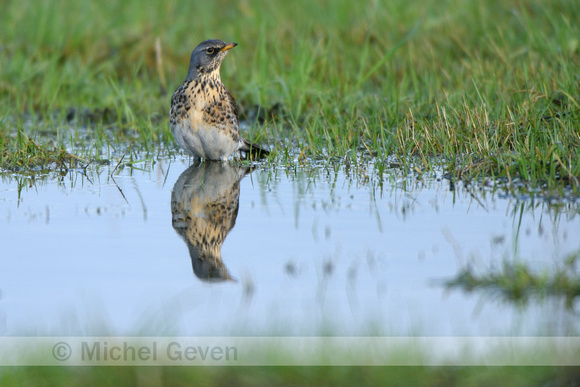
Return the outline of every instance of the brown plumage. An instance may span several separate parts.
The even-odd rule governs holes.
[[[220,40],[206,40],[198,45],[192,52],[188,74],[184,82],[172,95],[170,114],[170,126],[176,142],[185,150],[196,158],[202,158],[208,160],[225,160],[236,151],[240,151],[260,157],[266,156],[269,152],[240,136],[239,132],[238,111],[234,98],[222,83],[220,75],[220,66],[228,51],[238,43],[226,43]]]
[[[251,170],[247,167],[238,167],[225,163],[202,162],[196,163],[183,172],[174,185],[171,198],[172,222],[174,228],[187,244],[194,273],[199,279],[211,281],[231,280],[232,278],[222,260],[221,252],[222,246],[228,234],[235,225],[239,207],[240,181]]]

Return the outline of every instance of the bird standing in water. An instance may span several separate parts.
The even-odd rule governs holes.
[[[234,98],[222,83],[220,75],[220,67],[223,60],[231,48],[235,47],[237,43],[226,43],[220,40],[215,39],[203,41],[192,51],[188,73],[184,83],[172,94],[170,114],[170,124],[173,135],[178,145],[197,159],[226,161],[235,151],[241,151],[259,158],[268,155],[268,151],[252,143],[239,134],[238,110]]]

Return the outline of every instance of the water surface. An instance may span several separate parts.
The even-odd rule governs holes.
[[[139,169],[105,167],[83,174],[74,170],[62,177],[33,182],[21,177],[3,175],[0,185],[0,335],[238,335],[421,335],[425,336],[552,335],[576,335],[580,329],[580,319],[574,308],[566,308],[563,299],[549,296],[520,306],[482,293],[447,290],[441,284],[467,266],[483,271],[500,266],[504,260],[525,262],[539,271],[560,267],[567,254],[580,250],[580,220],[577,203],[551,204],[540,199],[519,199],[488,189],[477,189],[455,185],[437,176],[403,176],[397,171],[378,176],[372,167],[355,169],[328,165],[290,169],[260,166],[253,170],[231,164],[211,163],[190,166],[190,159],[160,159]]]

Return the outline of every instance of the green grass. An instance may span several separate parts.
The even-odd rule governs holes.
[[[514,387],[547,386],[575,386],[580,376],[580,370],[576,367],[466,367],[462,368],[450,367],[205,367],[93,367],[16,367],[0,369],[0,385],[38,386],[75,386],[132,385],[157,386],[235,386],[293,386],[307,384],[322,386],[362,385],[383,386],[424,386],[428,387],[509,385]]]
[[[565,300],[566,308],[573,311],[575,307],[574,303],[577,297],[580,297],[580,277],[574,268],[580,260],[580,250],[566,258],[563,265],[553,271],[546,270],[539,272],[531,268],[523,262],[512,262],[504,261],[500,268],[480,273],[471,267],[465,267],[452,279],[445,282],[445,288],[450,289],[461,289],[467,292],[481,291],[486,292],[488,296],[497,296],[501,299],[523,305],[527,304],[532,299],[543,299],[550,296],[563,297]]]
[[[80,166],[84,160],[67,152],[63,147],[53,141],[49,141],[41,144],[26,135],[22,130],[18,130],[16,138],[0,138],[1,142],[0,147],[3,151],[0,155],[0,166],[5,169],[22,173],[53,171],[60,171],[64,173],[70,169]]]
[[[276,152],[269,162],[293,164],[296,158],[339,158],[355,163],[362,156],[374,157],[379,167],[394,155],[404,168],[423,172],[439,166],[460,179],[499,178],[557,192],[572,188],[578,195],[580,170],[580,3],[575,0],[490,0],[477,2],[462,0],[425,0],[411,4],[404,0],[384,1],[280,2],[263,0],[231,2],[152,1],[148,2],[106,0],[99,2],[62,0],[40,3],[28,0],[7,0],[0,15],[0,149],[4,167],[20,163],[11,159],[19,156],[6,145],[26,122],[29,137],[36,138],[49,127],[71,153],[98,159],[103,146],[132,142],[135,149],[150,151],[175,148],[167,119],[171,93],[184,80],[191,51],[203,39],[218,38],[239,43],[222,65],[222,79],[237,99],[243,118],[256,116],[256,105],[263,120],[253,124],[248,137],[271,146]]]

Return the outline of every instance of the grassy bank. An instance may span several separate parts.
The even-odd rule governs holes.
[[[34,385],[57,386],[66,385],[70,386],[135,385],[158,386],[162,385],[175,386],[204,386],[208,385],[221,386],[258,386],[265,385],[294,386],[306,382],[322,386],[360,385],[405,386],[484,386],[493,385],[526,386],[571,386],[576,384],[580,376],[578,368],[570,367],[553,368],[543,367],[477,367],[455,368],[423,367],[238,367],[169,367],[165,368],[149,367],[98,367],[94,368],[82,367],[71,368],[59,367],[20,367],[0,369],[0,381],[4,385]]]
[[[390,155],[396,155],[403,167],[423,172],[442,164],[449,173],[463,178],[486,177],[525,181],[533,186],[555,191],[571,186],[577,193],[580,174],[580,25],[580,4],[574,0],[539,1],[489,0],[483,2],[426,0],[410,5],[407,1],[313,2],[238,1],[194,2],[182,0],[149,2],[104,0],[100,2],[62,0],[42,3],[27,0],[7,1],[0,16],[0,148],[4,170],[11,167],[19,156],[18,127],[46,148],[46,137],[66,146],[73,155],[98,159],[104,146],[131,142],[134,149],[149,150],[174,146],[167,119],[171,94],[186,76],[190,52],[202,39],[218,38],[239,43],[222,66],[222,78],[239,103],[242,117],[255,123],[246,135],[277,150],[274,162],[294,163],[292,155],[357,159],[360,155],[378,157],[379,164]]]

